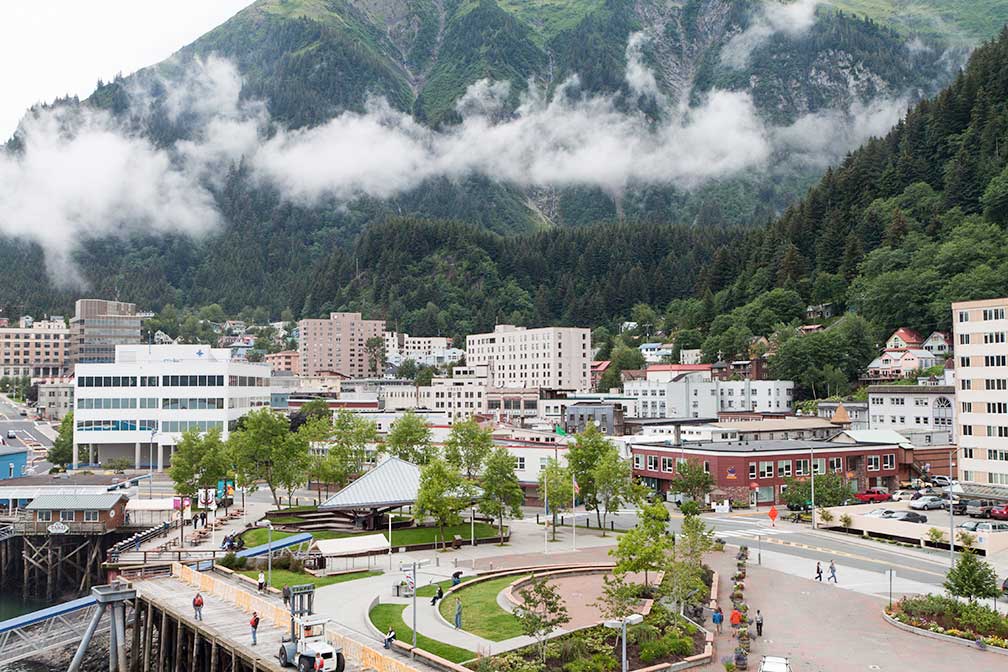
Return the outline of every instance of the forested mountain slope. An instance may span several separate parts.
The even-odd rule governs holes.
[[[87,102],[59,101],[57,109],[106,110],[127,128],[131,139],[142,138],[199,181],[201,204],[213,209],[217,223],[190,237],[182,227],[144,225],[156,212],[106,226],[69,224],[73,246],[54,262],[50,238],[0,238],[0,262],[6,270],[0,303],[37,311],[67,306],[77,289],[54,286],[51,275],[71,266],[94,294],[119,296],[152,307],[220,302],[230,311],[251,305],[306,314],[350,304],[398,315],[468,305],[476,286],[496,293],[493,282],[454,291],[456,263],[478,247],[508,290],[514,281],[534,304],[495,298],[485,310],[520,315],[527,321],[615,319],[637,301],[658,302],[733,285],[719,261],[744,259],[752,243],[741,231],[767,222],[815,182],[828,164],[912,101],[932,93],[953,76],[960,55],[939,39],[912,37],[804,0],[785,4],[752,0],[529,0],[261,0],[157,66],[100,86]],[[573,118],[619,131],[613,150],[642,138],[651,159],[671,163],[652,172],[604,153],[540,184],[523,174],[499,175],[492,169],[446,168],[418,181],[384,176],[381,163],[403,155],[397,148],[367,168],[374,173],[346,194],[289,184],[299,169],[305,182],[322,182],[332,163],[348,153],[339,145],[328,155],[322,143],[355,123],[379,134],[392,128],[423,149],[462,137],[475,150],[481,144],[463,104],[494,105],[477,118],[490,135],[515,128],[532,138],[539,129],[556,135]],[[742,145],[717,157],[726,168],[689,163],[691,153],[718,139],[699,136],[706,115],[717,136],[717,112],[759,146],[750,159]],[[227,102],[235,116],[218,119],[217,90],[192,89],[194,64],[207,70],[223,57],[241,77]],[[649,242],[657,230],[678,245],[582,262],[589,248],[613,246],[610,237]],[[390,254],[409,254],[397,245],[411,226],[427,232],[436,265],[424,266],[419,250],[390,264],[374,251],[378,241],[392,247]],[[255,144],[214,144],[207,139],[227,124],[255,133]],[[262,168],[263,147],[285,151],[301,141],[305,152],[289,152],[269,175]],[[557,275],[545,289],[537,281],[551,262],[568,272],[576,259],[578,271],[567,285]],[[411,288],[409,275],[445,271],[437,283]],[[32,149],[21,134],[8,145],[13,156]],[[312,158],[320,159],[316,175],[303,167]],[[469,321],[485,328],[490,312]],[[807,261],[807,241],[795,241]],[[417,169],[437,161],[418,160]]]

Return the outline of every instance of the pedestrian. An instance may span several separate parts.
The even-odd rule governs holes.
[[[288,585],[284,585],[282,591],[282,596],[283,602],[285,607],[289,606],[290,599],[291,593],[290,589]]]
[[[763,632],[763,616],[758,608],[755,619],[756,628],[758,637],[761,637]]]
[[[460,569],[452,574],[452,586],[459,585],[461,582],[461,577],[463,573]]]
[[[257,629],[259,625],[260,620],[257,612],[253,611],[251,619],[249,623],[251,628],[251,632],[252,646],[255,646],[257,643]]]
[[[322,656],[321,652],[317,651],[313,667],[314,672],[324,672],[325,666]]]
[[[836,570],[835,561],[831,560],[829,568],[829,575],[828,580],[832,580],[834,583],[838,583],[836,574]]]
[[[715,609],[712,615],[712,621],[715,626],[717,634],[722,634],[722,625],[724,618],[723,611],[720,606]]]
[[[737,608],[738,607],[734,608],[729,617],[730,623],[734,632],[737,632],[741,624],[742,620],[742,614]]]
[[[266,583],[266,579],[265,575],[261,569],[258,575],[258,592],[261,593],[265,591]]]
[[[822,582],[823,571],[821,565],[822,564],[817,560],[816,567],[816,580]]]
[[[197,592],[193,600],[192,605],[194,609],[195,620],[202,621],[202,609],[204,604],[204,600],[201,594]]]
[[[391,624],[384,638],[384,649],[391,649],[391,643],[396,639],[396,634]]]
[[[206,527],[207,523],[207,515],[206,511],[202,511],[201,514],[201,527]]]
[[[455,604],[454,618],[455,628],[457,629],[461,629],[462,621],[462,604],[460,598],[456,597]]]
[[[137,537],[135,541],[135,551],[138,552],[141,550],[141,541],[139,537]]]
[[[431,601],[432,606],[436,604],[438,600],[442,599],[444,596],[443,588],[438,584],[436,592]]]

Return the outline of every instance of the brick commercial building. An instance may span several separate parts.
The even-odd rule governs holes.
[[[300,372],[300,356],[298,351],[292,350],[286,350],[273,353],[269,353],[263,356],[264,362],[270,366],[272,371],[277,372],[290,372],[296,374]]]
[[[300,339],[299,343],[300,375],[316,376],[324,372],[334,373],[353,378],[361,378],[376,374],[369,361],[366,343],[369,339],[378,338],[384,343],[383,333],[386,323],[382,320],[364,320],[360,313],[342,313],[334,312],[326,319],[303,319],[298,324]]]
[[[59,376],[65,365],[69,332],[62,318],[34,321],[29,318],[22,318],[18,327],[0,327],[0,376],[19,377],[17,376],[42,377]]]
[[[656,491],[668,493],[671,480],[675,477],[677,462],[684,460],[699,460],[714,478],[713,499],[749,500],[751,504],[782,503],[787,479],[806,477],[810,474],[814,459],[815,473],[840,473],[848,479],[856,490],[878,486],[895,489],[898,484],[901,464],[905,463],[907,450],[896,443],[842,442],[839,437],[835,441],[812,440],[782,440],[690,443],[680,446],[641,443],[630,445],[634,475]]]

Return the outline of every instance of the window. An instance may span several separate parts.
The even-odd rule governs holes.
[[[891,454],[884,454],[882,457],[882,468],[886,470],[895,470],[895,454],[889,453]]]
[[[1002,379],[985,379],[985,390],[1004,390],[1008,389],[1008,379],[1000,378]]]
[[[1008,438],[1008,426],[987,426],[987,437],[993,437]]]
[[[75,512],[71,510],[61,510],[60,513],[60,520],[64,522],[73,522],[75,519]]]
[[[673,473],[673,462],[672,458],[668,457],[661,457],[662,472]]]
[[[515,466],[516,470],[525,470],[525,456],[515,456]]]
[[[961,434],[965,436],[973,436],[973,430],[972,425],[963,425],[962,428]]]
[[[814,474],[819,475],[826,473],[826,458],[816,458],[814,461]]]
[[[829,459],[829,468],[830,472],[835,473],[840,473],[843,469],[843,457],[834,457]]]
[[[795,476],[809,476],[809,460],[805,459],[799,459],[795,461]]]
[[[970,367],[970,358],[967,356],[959,356],[959,365],[961,368]]]
[[[754,481],[757,477],[757,463],[749,463],[749,478]]]
[[[986,405],[988,415],[989,414],[1004,414],[1008,413],[1008,402],[988,402]]]
[[[655,455],[647,455],[647,469],[651,471],[658,471],[658,457]]]
[[[642,468],[643,464],[642,454],[634,454],[633,459],[633,463],[634,469],[639,470]]]
[[[984,343],[986,344],[1005,343],[1005,332],[993,332],[989,333],[984,333]]]
[[[96,510],[89,510],[84,512],[84,522],[99,522],[99,512]]]
[[[983,320],[988,321],[1005,319],[1005,308],[991,308],[989,309],[983,309]]]
[[[964,379],[960,381],[961,385],[960,386],[962,390],[971,390],[971,380],[969,379]]]
[[[867,471],[880,471],[880,457],[877,455],[868,455],[867,458]]]
[[[973,447],[963,447],[962,450],[964,459],[972,459],[974,455],[973,451],[974,451]],[[963,479],[966,480],[971,480],[969,479]]]
[[[708,461],[704,461],[703,465],[704,469],[704,472],[708,474],[710,473],[710,462]]]
[[[789,460],[779,460],[777,463],[778,476],[784,478],[791,477],[792,473],[792,462]]]
[[[987,460],[1004,461],[1008,461],[1008,450],[988,449],[987,454]]]
[[[958,322],[969,322],[969,312],[964,310],[958,312]]]
[[[984,355],[984,366],[989,367],[1004,367],[1008,361],[1008,356],[1004,355]]]
[[[969,334],[959,334],[959,344],[962,345],[968,345],[970,342]]]
[[[761,461],[759,464],[759,478],[773,478],[774,474],[774,465],[773,461]]]
[[[52,518],[52,511],[46,510],[39,510],[37,513],[37,521],[42,522],[51,522]]]

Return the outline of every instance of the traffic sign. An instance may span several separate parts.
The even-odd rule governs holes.
[[[772,505],[767,514],[771,521],[774,523],[778,516],[778,512],[775,506]]]

